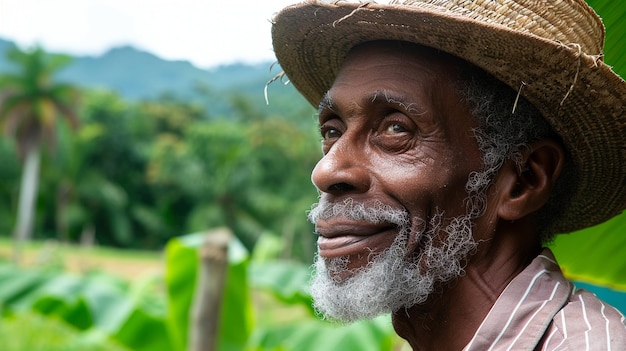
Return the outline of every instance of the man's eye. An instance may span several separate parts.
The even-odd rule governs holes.
[[[339,138],[341,136],[341,132],[338,130],[334,128],[327,128],[322,130],[322,138],[326,140]]]
[[[398,123],[392,123],[386,128],[386,132],[395,134],[400,133],[407,132],[407,130],[405,127]]]

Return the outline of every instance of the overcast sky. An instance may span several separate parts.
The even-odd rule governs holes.
[[[115,46],[131,45],[166,59],[186,59],[201,68],[209,68],[219,64],[238,62],[252,63],[274,59],[271,44],[269,20],[276,11],[298,0],[240,0],[236,1],[196,0],[0,0],[0,38],[13,41],[24,47],[38,44],[48,51],[82,55],[98,55]]]

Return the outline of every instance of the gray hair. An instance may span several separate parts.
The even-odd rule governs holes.
[[[490,185],[503,163],[508,160],[513,160],[518,166],[520,172],[524,171],[522,161],[522,153],[532,142],[547,138],[561,142],[559,137],[537,109],[516,91],[478,68],[468,64],[461,66],[459,90],[460,94],[469,105],[474,116],[478,122],[478,126],[474,131],[481,152],[484,170],[473,177],[484,186]],[[560,218],[576,183],[576,173],[571,159],[565,150],[566,156],[563,170],[555,186],[547,203],[537,214],[537,234],[542,243],[550,242],[554,237],[553,223]]]

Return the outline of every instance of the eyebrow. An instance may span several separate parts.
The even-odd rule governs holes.
[[[371,96],[371,103],[388,103],[396,106],[403,110],[407,111],[409,113],[417,115],[425,113],[425,109],[421,107],[419,103],[415,102],[403,95],[398,93],[387,90],[376,90]]]
[[[404,95],[383,89],[373,91],[365,100],[377,104],[381,104],[385,103],[394,105],[401,109],[406,111],[411,114],[418,115],[425,113],[427,111],[417,103],[412,101]],[[326,92],[319,103],[318,110],[318,114],[325,110],[335,111],[336,107],[329,92]]]

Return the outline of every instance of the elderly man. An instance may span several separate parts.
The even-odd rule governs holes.
[[[272,32],[275,52],[285,74],[310,103],[318,107],[323,154],[311,177],[321,196],[309,214],[319,236],[312,290],[316,309],[328,318],[347,322],[391,312],[394,328],[416,350],[626,350],[626,329],[622,315],[587,291],[577,291],[563,276],[550,250],[542,247],[556,235],[601,223],[626,208],[626,83],[602,62],[604,28],[598,16],[581,0],[416,0],[389,4],[310,1],[283,9],[274,19]]]

